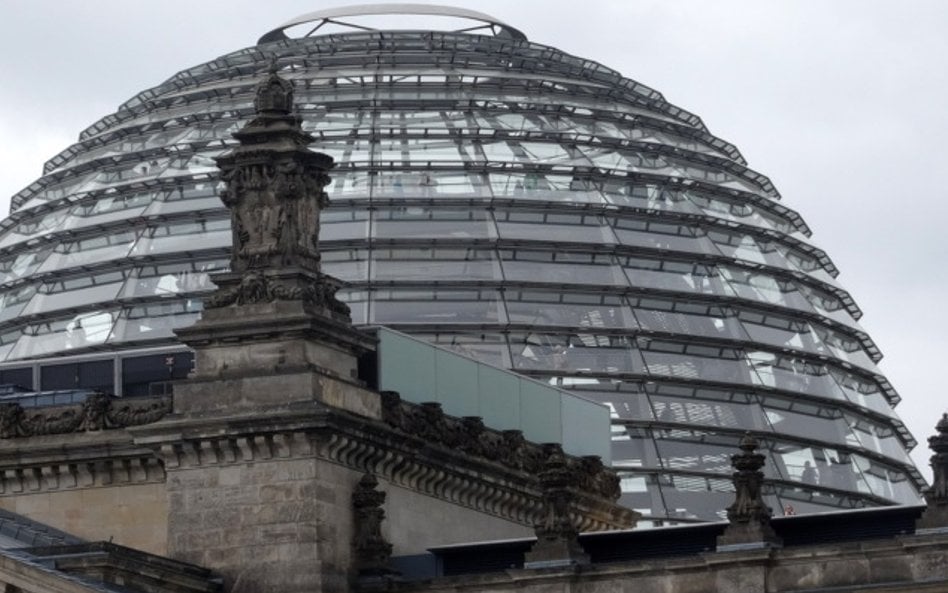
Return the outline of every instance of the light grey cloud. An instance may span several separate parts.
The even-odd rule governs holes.
[[[828,252],[842,272],[840,279],[866,313],[863,322],[887,357],[881,366],[905,399],[898,411],[922,442],[947,404],[938,372],[948,348],[948,318],[941,303],[948,287],[943,221],[948,217],[948,195],[940,178],[948,161],[948,35],[948,6],[936,0],[905,3],[859,0],[728,0],[628,1],[588,0],[580,4],[555,0],[513,2],[485,0],[454,3],[493,14],[523,30],[531,39],[600,62],[662,92],[673,103],[699,115],[713,133],[737,145],[754,169],[772,178],[787,204],[800,212],[814,230],[814,241]],[[252,1],[138,3],[114,0],[77,3],[53,1],[1,0],[4,16],[0,23],[0,135],[0,206],[6,211],[6,198],[40,175],[42,163],[77,137],[79,131],[142,89],[158,84],[179,70],[253,43],[265,30],[299,14],[325,7],[311,1],[287,1],[266,5]],[[921,466],[928,464],[924,445],[914,455]]]

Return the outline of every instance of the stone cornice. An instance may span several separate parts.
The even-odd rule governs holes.
[[[383,422],[368,419],[314,403],[304,403],[273,410],[220,418],[195,416],[187,417],[170,416],[159,423],[132,429],[136,444],[153,448],[168,470],[240,463],[257,460],[309,457],[323,459],[362,472],[370,472],[402,487],[512,521],[532,526],[542,517],[542,495],[536,476],[520,468],[514,468],[400,431]],[[634,524],[635,513],[599,496],[577,489],[576,524],[583,531],[626,527]]]
[[[531,527],[543,517],[543,497],[536,470],[543,464],[542,447],[526,442],[517,431],[503,433],[486,429],[477,420],[446,417],[434,406],[420,406],[399,401],[388,393],[384,420],[375,420],[313,402],[302,402],[274,409],[246,410],[241,414],[215,415],[169,415],[159,422],[121,429],[95,430],[0,440],[0,496],[165,481],[165,471],[275,459],[311,458],[328,460],[360,472],[371,472],[399,486]],[[637,514],[613,503],[617,490],[608,470],[592,458],[569,458],[577,478],[572,488],[575,495],[574,522],[582,532],[633,526]],[[414,422],[424,420],[430,434],[412,429]]]
[[[171,410],[171,399],[167,397],[122,399],[96,393],[80,404],[32,408],[24,408],[15,403],[0,404],[0,496],[133,484],[163,482],[165,478],[163,466],[150,449],[135,447],[130,436],[123,428],[157,421]]]
[[[41,436],[0,441],[0,496],[136,484],[164,482],[165,477],[164,467],[151,450],[134,445],[131,436],[123,429]]]

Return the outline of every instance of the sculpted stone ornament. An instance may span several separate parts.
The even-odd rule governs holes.
[[[948,529],[948,414],[944,414],[936,426],[937,434],[929,438],[928,442],[930,448],[934,453],[930,461],[930,465],[933,471],[932,485],[923,493],[928,506],[917,524],[917,529]]]
[[[590,563],[589,556],[585,553],[578,539],[579,532],[574,525],[571,513],[574,497],[571,487],[576,485],[577,478],[576,471],[569,467],[566,458],[559,444],[548,444],[544,446],[546,457],[538,476],[542,488],[544,505],[544,519],[535,526],[537,541],[531,550],[525,556],[525,568],[543,568],[568,565],[581,565]]]
[[[329,203],[323,188],[331,181],[327,173],[333,166],[332,157],[306,148],[315,138],[302,130],[300,117],[293,113],[293,88],[291,83],[281,78],[274,68],[257,87],[254,101],[256,116],[233,136],[241,145],[217,159],[224,187],[220,194],[222,201],[231,211],[233,239],[231,273],[214,277],[220,288],[205,304],[209,308],[298,300],[348,319],[349,308],[334,298],[341,283],[320,273],[318,243],[320,211]]]
[[[367,473],[358,482],[352,495],[352,504],[354,515],[354,533],[352,542],[353,552],[353,567],[356,572],[357,585],[362,589],[376,590],[388,588],[398,573],[390,568],[389,563],[393,547],[382,535],[381,526],[385,516],[383,507],[387,493],[378,490],[378,480],[372,475]]]
[[[83,404],[44,407],[25,409],[17,403],[8,403],[0,405],[0,439],[122,428],[149,424],[159,420],[172,411],[171,397],[153,398],[135,398],[131,400],[118,399],[99,392],[89,395]]]
[[[191,326],[174,330],[180,340],[195,350],[195,367],[190,377],[198,380],[293,375],[306,382],[305,374],[317,373],[357,381],[359,356],[375,349],[375,338],[353,327],[349,308],[334,296],[343,283],[321,271],[318,243],[321,210],[329,203],[324,191],[334,159],[307,147],[315,138],[303,131],[300,116],[293,112],[293,85],[279,76],[274,66],[255,89],[255,116],[233,135],[240,145],[216,159],[223,185],[219,196],[230,211],[233,241],[229,272],[211,275],[218,289],[206,298],[201,319]],[[358,398],[336,404],[359,410],[370,404]],[[180,397],[182,409],[192,409],[204,405]],[[175,394],[194,391],[198,386],[177,386]],[[258,396],[240,401],[248,405]],[[200,400],[213,407],[210,398]]]
[[[732,456],[731,461],[735,471],[732,478],[735,488],[735,501],[727,508],[727,514],[730,524],[718,541],[719,546],[747,544],[777,545],[781,543],[770,524],[772,510],[764,501],[762,495],[764,455],[756,453],[759,443],[748,431],[738,444],[742,452]]]
[[[443,446],[503,464],[509,468],[536,475],[548,465],[551,452],[547,447],[528,442],[519,430],[496,431],[485,427],[482,420],[475,417],[457,418],[444,414],[439,403],[414,404],[402,401],[398,393],[391,391],[381,391],[382,419],[390,426],[428,444]],[[580,490],[611,501],[617,500],[621,495],[619,479],[614,471],[604,466],[598,457],[568,458],[560,452],[563,464],[570,477],[570,485]]]

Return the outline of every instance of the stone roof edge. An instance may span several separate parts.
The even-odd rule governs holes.
[[[158,423],[129,429],[136,446],[151,448],[167,470],[284,458],[314,457],[342,465],[356,471],[373,473],[398,486],[532,527],[544,516],[542,492],[536,475],[523,468],[513,467],[400,430],[384,421],[374,420],[313,402],[303,402],[278,409],[253,411],[224,418],[195,415],[170,415]],[[632,527],[638,514],[610,500],[584,490],[577,484],[574,510],[577,527],[583,532]],[[419,405],[402,402],[403,407],[422,409]],[[576,465],[583,461],[573,457]]]

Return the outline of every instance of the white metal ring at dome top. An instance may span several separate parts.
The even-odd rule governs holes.
[[[470,31],[487,27],[493,30],[495,35],[507,37],[517,40],[526,40],[526,36],[519,30],[487,14],[472,10],[440,5],[397,3],[399,4],[370,4],[339,7],[308,13],[295,18],[266,33],[259,39],[258,45],[288,39],[285,30],[301,24],[322,21],[307,36],[324,24],[329,22],[342,25],[349,24],[336,20],[341,18],[386,15],[425,15],[468,19],[481,22],[480,26],[462,29],[459,31]],[[355,26],[360,29],[367,29],[367,27]]]

